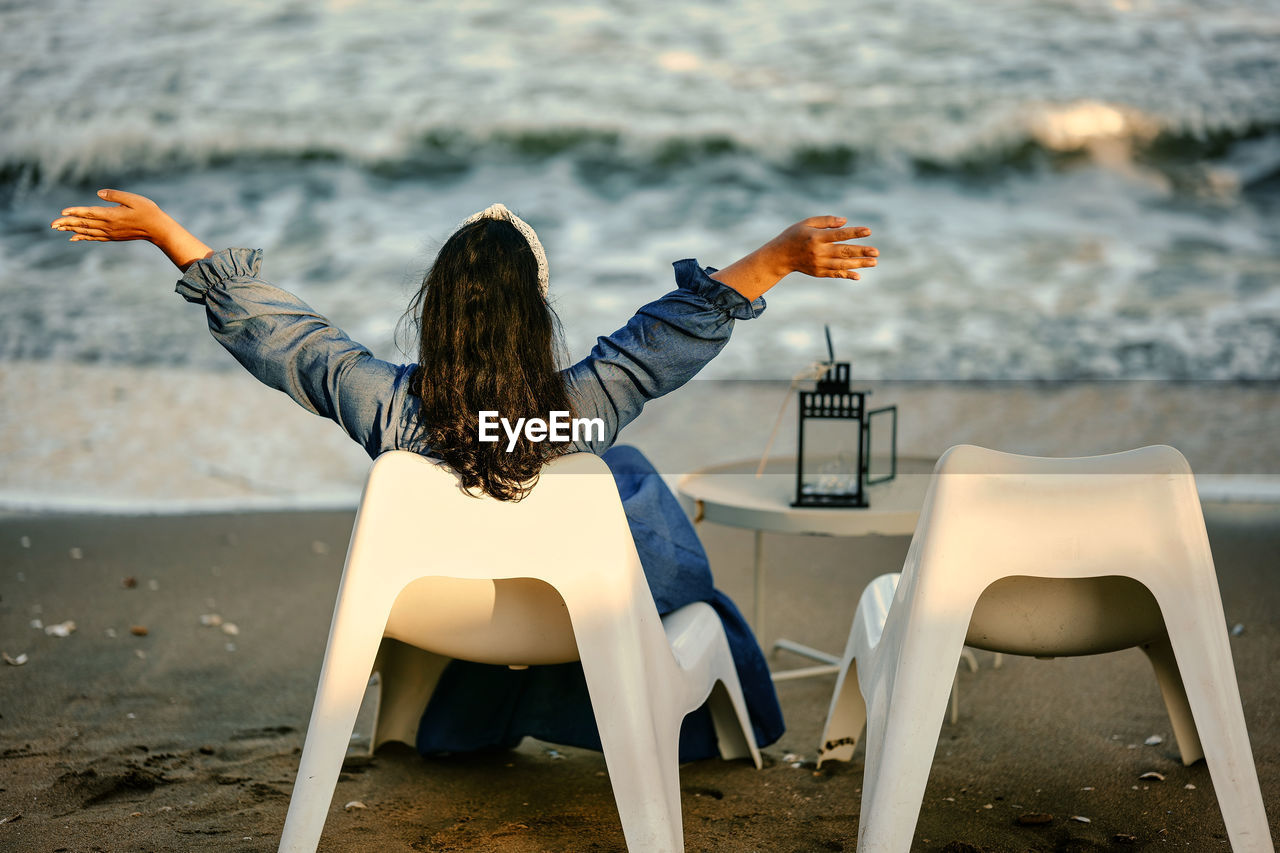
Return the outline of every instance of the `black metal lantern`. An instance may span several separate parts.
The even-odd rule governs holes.
[[[890,406],[868,411],[865,400],[870,391],[850,389],[850,364],[833,360],[813,391],[799,391],[799,423],[795,507],[868,507],[867,487],[896,477],[896,442],[897,406]],[[889,421],[887,465],[881,464],[886,470],[872,471],[872,418]],[[882,460],[885,454],[877,453],[877,458]]]

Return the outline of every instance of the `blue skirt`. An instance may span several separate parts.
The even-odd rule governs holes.
[[[416,748],[428,755],[496,748],[514,748],[526,735],[554,743],[598,750],[602,748],[580,662],[515,670],[505,667],[455,660],[445,669],[420,723]],[[708,559],[686,514],[649,461],[634,447],[616,445],[602,456],[614,476],[648,583],[660,615],[696,601],[708,602],[721,618],[735,663],[758,745],[762,747],[775,742],[785,730],[782,715],[765,659],[747,623],[731,600],[714,587]],[[704,706],[686,716],[680,734],[680,761],[689,761],[718,755],[716,735],[709,711]]]

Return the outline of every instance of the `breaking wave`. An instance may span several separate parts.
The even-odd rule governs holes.
[[[878,134],[869,139],[850,134],[839,141],[704,131],[666,133],[603,125],[488,126],[439,126],[428,129],[394,128],[363,135],[306,123],[284,128],[242,129],[231,132],[218,125],[167,128],[164,121],[101,121],[59,132],[54,143],[41,128],[14,128],[0,144],[0,186],[82,185],[228,165],[275,164],[282,166],[329,161],[348,163],[386,177],[431,178],[466,171],[478,162],[537,162],[564,156],[575,163],[581,177],[630,174],[655,176],[725,160],[750,161],[781,174],[826,176],[882,173],[974,177],[1034,169],[1063,170],[1086,164],[1121,170],[1143,167],[1182,181],[1216,163],[1234,170],[1238,190],[1264,183],[1280,175],[1280,122],[1253,121],[1197,128],[1163,123],[1134,110],[1089,101],[1060,106],[1026,109],[1000,125],[940,136]]]

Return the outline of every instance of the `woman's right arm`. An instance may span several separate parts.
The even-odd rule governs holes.
[[[138,194],[104,188],[97,193],[103,200],[116,203],[116,207],[73,207],[64,209],[61,216],[50,224],[56,230],[73,232],[70,241],[118,241],[147,240],[157,246],[184,273],[196,260],[209,257],[214,253],[210,248],[191,234],[152,200]]]

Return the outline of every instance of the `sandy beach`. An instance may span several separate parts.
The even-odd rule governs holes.
[[[0,666],[0,849],[18,851],[276,850],[304,735],[352,515],[345,511],[132,517],[9,514],[0,520],[0,650],[25,664]],[[1087,851],[1109,849],[1230,849],[1205,763],[1182,767],[1155,681],[1142,654],[1130,652],[1050,661],[1010,657],[996,670],[990,653],[979,653],[980,671],[959,673],[960,722],[943,724],[913,848],[926,851]],[[625,849],[602,755],[528,741],[513,752],[429,760],[394,744],[340,777],[321,850],[544,851]],[[828,676],[778,685],[789,731],[765,751],[765,769],[712,760],[685,764],[681,773],[686,843],[690,851],[851,851],[855,848],[862,769],[861,747],[851,763],[814,767],[815,747],[835,677]],[[1273,834],[1280,802],[1280,686],[1270,673],[1280,650],[1280,593],[1271,574],[1280,545],[1280,506],[1211,503],[1207,514],[1228,626],[1244,626],[1231,641],[1244,710]],[[849,540],[769,535],[763,540],[770,602],[762,643],[781,635],[822,648],[841,649],[859,590],[873,575],[900,567],[906,537]],[[750,533],[703,523],[700,529],[721,586],[746,609],[751,606]],[[75,621],[75,631],[63,639],[33,626]],[[1052,815],[1045,825],[1019,826],[1018,817],[1032,813]],[[776,669],[802,664],[781,651],[772,660]],[[219,614],[222,626],[202,625],[206,614]],[[1164,774],[1163,781],[1139,779],[1148,770]]]

